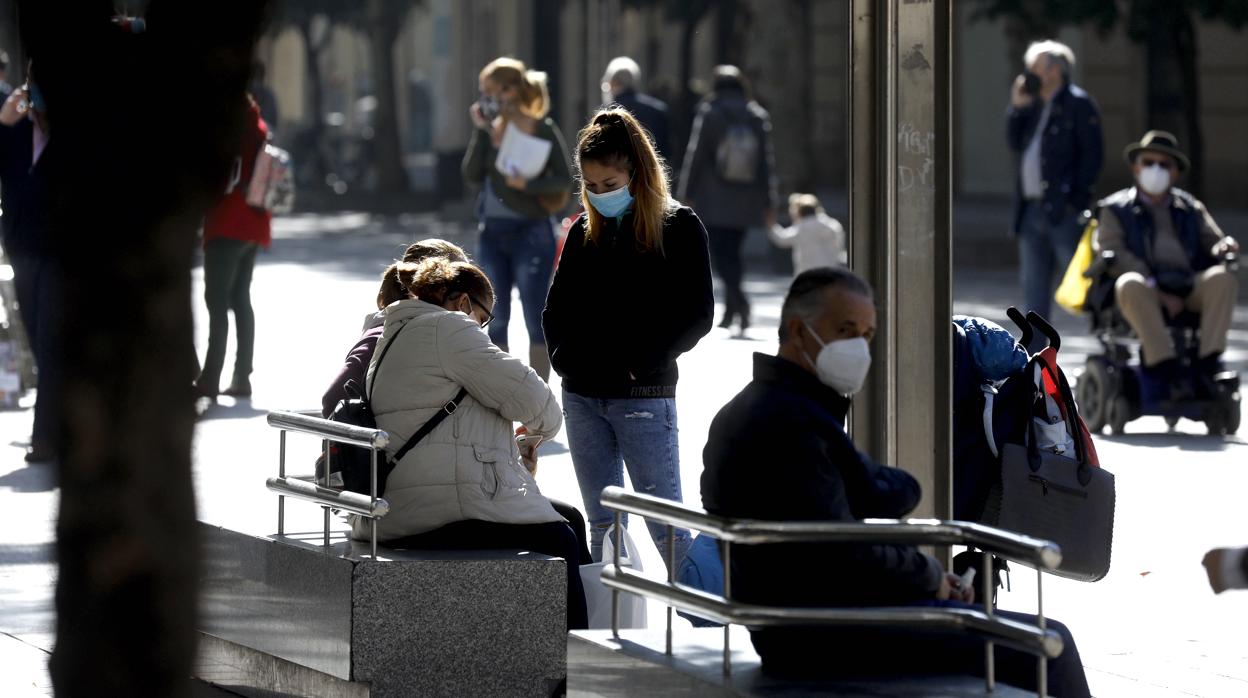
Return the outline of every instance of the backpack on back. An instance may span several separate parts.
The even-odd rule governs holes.
[[[716,165],[721,178],[728,182],[742,184],[750,184],[757,180],[762,149],[762,145],[755,128],[749,119],[734,121],[730,116],[724,135],[716,150]]]

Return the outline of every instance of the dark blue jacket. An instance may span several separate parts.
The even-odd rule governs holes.
[[[1068,82],[1053,98],[1049,116],[1040,147],[1042,180],[1044,191],[1042,202],[1050,223],[1056,225],[1067,215],[1084,211],[1094,199],[1095,189],[1103,161],[1103,144],[1099,110],[1094,101],[1084,90]],[[1007,112],[1007,137],[1009,146],[1020,158],[1031,141],[1043,110],[1042,102],[1037,98],[1030,106],[1022,108],[1008,107]],[[1023,209],[1021,176],[1016,166],[1016,199],[1013,231],[1020,232]]]
[[[849,401],[821,383],[812,373],[783,358],[755,353],[754,378],[713,420],[705,449],[701,491],[703,505],[711,514],[774,521],[852,521],[869,518],[905,516],[920,500],[919,484],[905,471],[876,464],[855,448],[843,427]],[[939,565],[912,546],[855,544],[774,544],[734,546],[732,552],[733,598],[744,602],[793,606],[893,605],[932,598],[940,583]]]
[[[50,245],[49,219],[52,208],[50,188],[51,155],[55,146],[49,141],[38,162],[32,166],[33,152],[33,123],[26,117],[11,127],[0,125],[0,201],[4,215],[0,215],[0,230],[3,234],[3,247],[9,256],[41,256],[48,253]]]
[[[655,145],[660,155],[669,160],[672,154],[670,149],[669,114],[668,106],[660,100],[649,95],[630,89],[622,92],[615,96],[614,103],[632,113],[650,133],[654,140]]]
[[[1122,229],[1125,242],[1131,252],[1155,271],[1152,256],[1155,233],[1151,215],[1140,200],[1137,187],[1129,187],[1112,194],[1100,202],[1102,206],[1116,215]],[[1186,253],[1193,270],[1199,272],[1214,266],[1217,262],[1202,239],[1202,219],[1199,202],[1189,192],[1171,187],[1169,208],[1175,231]]]

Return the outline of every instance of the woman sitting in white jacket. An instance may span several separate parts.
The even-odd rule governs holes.
[[[379,426],[391,435],[390,456],[464,388],[467,392],[455,411],[409,451],[389,475],[385,493],[391,512],[378,521],[378,537],[394,547],[453,549],[519,548],[568,560],[568,627],[586,627],[585,599],[577,563],[581,557],[576,534],[538,488],[535,479],[522,460],[513,434],[513,421],[522,424],[529,434],[549,439],[563,426],[561,409],[548,385],[531,369],[493,344],[482,328],[491,320],[495,292],[485,274],[474,264],[433,257],[417,264],[399,263],[398,275],[413,297],[387,306],[384,331],[367,374],[373,386],[370,402]],[[354,535],[360,538],[368,536],[366,522],[356,521]],[[378,372],[378,358],[387,357]],[[526,463],[535,468],[535,454]]]

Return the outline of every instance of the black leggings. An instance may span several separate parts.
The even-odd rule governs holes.
[[[589,554],[584,539],[584,520],[577,511],[580,522],[581,535],[577,535],[569,524],[562,522],[534,524],[512,524],[474,520],[457,521],[426,533],[406,537],[387,543],[387,547],[441,550],[464,549],[519,549],[565,559],[567,572],[567,626],[569,630],[587,628],[588,620],[584,590],[582,585],[578,560],[588,558]],[[560,514],[569,518],[563,509],[556,508]]]

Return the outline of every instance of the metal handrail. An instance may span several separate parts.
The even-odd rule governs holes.
[[[378,454],[389,444],[389,435],[385,430],[360,427],[324,419],[310,412],[273,411],[267,415],[267,423],[280,431],[279,477],[266,479],[266,488],[278,494],[278,535],[285,533],[285,497],[292,497],[320,505],[323,510],[324,546],[329,548],[331,511],[337,509],[368,518],[371,530],[370,543],[371,558],[377,559],[377,521],[391,511],[388,502],[378,496]],[[329,487],[331,456],[330,443],[339,443],[367,448],[371,451],[370,494],[366,495]],[[323,481],[319,483],[286,477],[286,439],[288,431],[312,435],[325,441],[325,461]]]
[[[602,490],[601,501],[607,508],[644,517],[661,523],[698,530],[726,542],[745,544],[812,542],[847,542],[881,544],[967,545],[988,550],[1001,557],[1045,569],[1056,569],[1061,563],[1061,549],[1054,543],[972,522],[917,519],[904,521],[893,519],[869,519],[859,522],[781,522],[726,518],[678,503],[612,486]]]
[[[724,623],[723,672],[728,676],[731,665],[729,625],[736,624],[759,626],[826,624],[833,625],[866,625],[906,628],[959,629],[985,638],[985,683],[989,693],[995,688],[995,644],[1004,644],[1037,656],[1037,694],[1043,698],[1047,691],[1047,661],[1061,654],[1063,642],[1056,632],[1048,630],[1043,612],[1043,570],[1056,568],[1061,562],[1060,548],[1054,543],[979,524],[956,521],[920,520],[870,520],[858,522],[781,522],[729,519],[678,503],[612,486],[602,490],[601,503],[615,514],[614,560],[602,571],[602,580],[613,591],[612,634],[619,638],[619,593],[632,593],[662,601],[667,605],[666,655],[672,655],[672,611],[677,608]],[[733,544],[794,543],[799,542],[830,542],[973,545],[983,550],[982,583],[983,611],[951,608],[917,607],[893,608],[792,608],[757,606],[732,601],[731,553]],[[707,533],[723,541],[724,593],[720,597],[679,585],[675,580],[675,560],[669,547],[666,583],[621,568],[622,514],[633,513],[666,526],[669,541],[677,526]],[[1038,623],[1034,626],[996,617],[992,603],[992,553],[1037,568]]]
[[[388,445],[389,439],[388,433],[380,429],[371,429],[349,425],[301,413],[276,411],[268,414],[267,421],[270,427],[313,435],[326,440],[373,449],[383,449]]]
[[[822,608],[800,608],[761,606],[728,601],[715,595],[681,586],[671,586],[624,567],[618,568],[608,565],[602,572],[603,583],[608,587],[652,598],[718,623],[760,627],[790,626],[795,624],[810,625],[901,627],[910,629],[965,630],[1029,653],[1057,657],[1063,651],[1063,641],[1058,633],[970,609],[926,607]]]
[[[368,496],[349,491],[327,488],[310,481],[286,477],[267,478],[266,483],[267,489],[281,495],[330,506],[340,510],[370,518],[380,518],[389,513],[389,504],[384,498],[373,500]]]

